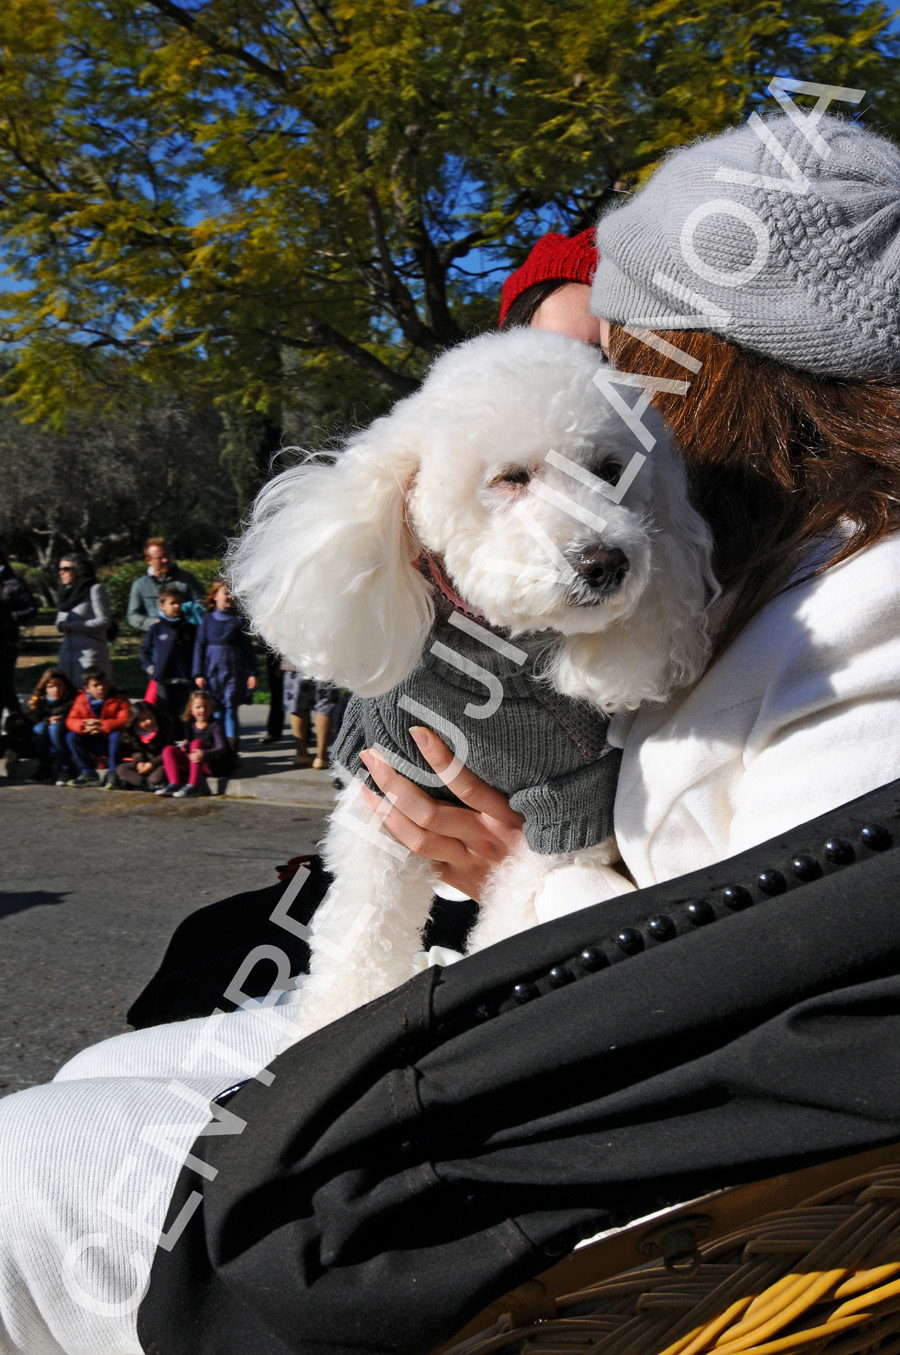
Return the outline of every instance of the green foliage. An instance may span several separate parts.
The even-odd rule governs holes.
[[[211,559],[186,559],[177,561],[181,566],[195,575],[205,592],[209,591],[214,581],[221,577],[221,561],[215,557]]]
[[[0,16],[0,171],[0,230],[15,286],[2,297],[14,362],[5,386],[28,417],[64,426],[74,410],[134,411],[162,392],[219,409],[225,421],[224,471],[240,503],[264,474],[278,432],[298,428],[303,438],[373,413],[412,387],[435,352],[494,321],[498,282],[536,236],[553,225],[572,232],[596,218],[619,182],[640,180],[669,147],[724,127],[766,100],[765,87],[773,73],[866,88],[865,117],[889,131],[900,127],[900,87],[888,9],[878,0],[706,0],[703,5],[670,0],[268,0],[102,0],[7,0]]]
[[[59,583],[58,578],[47,570],[27,563],[10,560],[10,567],[27,585],[39,605],[39,615],[32,624],[45,624],[40,615],[42,610],[52,611],[50,623],[55,619],[56,609],[53,604]]]
[[[120,633],[124,636],[141,634],[127,623],[126,616],[129,593],[132,583],[146,571],[146,564],[141,561],[125,564],[108,574],[101,570],[99,575],[109,594],[112,614],[118,624]]]
[[[572,233],[593,222],[617,191],[644,178],[668,149],[774,104],[764,91],[774,74],[866,89],[860,115],[879,130],[900,134],[900,41],[880,0],[589,0],[240,0],[7,0],[0,11],[0,243],[9,278],[0,295],[0,337],[8,342],[0,389],[0,529],[10,549],[36,557],[55,588],[54,557],[62,550],[83,550],[98,562],[136,553],[147,535],[160,534],[184,554],[221,551],[281,447],[315,447],[383,412],[391,401],[413,389],[435,353],[494,322],[501,278],[548,228]]]

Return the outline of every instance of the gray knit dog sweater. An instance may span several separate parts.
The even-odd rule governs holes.
[[[607,742],[608,719],[587,702],[560,695],[539,673],[549,649],[558,641],[545,633],[517,637],[502,653],[442,618],[435,625],[418,666],[406,680],[380,698],[351,698],[333,752],[334,759],[353,774],[366,775],[358,756],[365,748],[379,746],[398,769],[415,779],[437,798],[460,803],[427,766],[408,732],[411,726],[426,725],[455,746],[454,726],[467,740],[466,765],[486,782],[509,795],[512,808],[523,815],[525,837],[530,848],[541,855],[575,851],[597,844],[612,833],[613,804],[621,753]],[[472,671],[479,668],[499,681],[503,693],[499,702],[490,697],[488,685]],[[513,646],[524,656],[521,662],[507,652]],[[456,663],[443,655],[452,650]]]

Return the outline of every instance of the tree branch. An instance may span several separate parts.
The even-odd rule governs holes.
[[[174,3],[174,0],[149,0],[149,3],[174,22],[204,43],[207,47],[221,55],[237,60],[284,91],[288,90],[288,82],[283,72],[261,60],[245,49],[219,39],[215,33],[198,19],[196,15]]]
[[[370,373],[399,394],[404,395],[412,393],[420,384],[417,379],[408,377],[388,366],[373,354],[336,330],[326,322],[314,321],[310,323],[310,333],[318,342],[318,346],[331,348],[345,356],[361,369]],[[280,336],[279,341],[289,346],[300,346],[301,342],[293,341]]]
[[[385,297],[404,336],[410,343],[428,353],[433,353],[439,345],[438,334],[422,322],[411,294],[396,272],[388,243],[380,205],[375,191],[369,187],[365,192],[369,218],[378,254]]]

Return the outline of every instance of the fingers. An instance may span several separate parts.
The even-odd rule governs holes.
[[[470,808],[504,822],[519,825],[522,818],[510,809],[508,799],[502,792],[489,785],[464,766],[455,768],[456,758],[446,744],[433,732],[423,727],[412,727],[409,732],[425,759],[436,773],[460,800]]]
[[[385,829],[409,850],[439,862],[462,864],[476,858],[493,865],[503,859],[520,832],[522,820],[520,815],[511,809],[505,796],[470,773],[465,787],[471,807],[463,807],[436,800],[428,793],[398,772],[372,750],[365,750],[360,757],[391,806],[385,813],[385,804],[375,793],[364,788],[367,801],[373,808],[381,807]],[[450,763],[453,757],[439,739],[440,749],[434,750],[436,762]],[[460,778],[454,778],[450,783],[455,793]],[[487,808],[475,808],[481,803]]]
[[[384,822],[389,831],[403,834],[398,839],[415,852],[443,860],[460,855],[459,847],[473,837],[478,818],[469,810],[436,799],[398,772],[371,750],[366,750],[360,757],[377,785],[391,804],[391,809]],[[381,798],[365,787],[369,804],[382,804]],[[478,832],[479,839],[486,834]]]
[[[379,821],[396,841],[413,853],[441,863],[462,864],[468,855],[466,847],[460,839],[440,833],[417,823],[396,806],[364,785],[361,792],[372,810],[379,811]]]

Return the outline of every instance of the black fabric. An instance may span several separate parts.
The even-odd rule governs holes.
[[[127,1020],[137,1029],[190,1017],[208,1016],[217,1010],[233,1010],[235,1004],[224,996],[234,977],[252,951],[261,944],[279,947],[290,960],[292,976],[308,970],[309,954],[307,943],[270,918],[288,887],[283,883],[232,896],[191,913],[176,929],[157,972],[127,1012]],[[423,948],[442,946],[461,951],[477,915],[478,905],[471,901],[452,901],[435,898],[423,935]],[[309,876],[291,907],[290,916],[295,922],[307,925],[332,881],[318,856],[305,858]],[[270,990],[273,972],[272,962],[259,962],[240,985],[246,997],[262,997]]]
[[[504,1290],[551,1265],[578,1238],[673,1201],[900,1139],[900,852],[900,782],[726,862],[537,927],[442,971],[434,969],[301,1042],[274,1060],[272,1085],[249,1081],[226,1108],[239,1118],[198,1139],[192,1151],[216,1170],[212,1181],[184,1168],[166,1225],[201,1201],[177,1243],[157,1253],[138,1324],[142,1348],[153,1355],[425,1355]]]
[[[27,585],[9,566],[0,566],[0,655],[14,648],[18,643],[20,636],[20,626],[27,624],[35,618],[38,608],[33,595]]]
[[[265,658],[269,684],[270,703],[266,729],[266,734],[270,740],[280,740],[284,727],[284,715],[283,692],[284,678],[280,656],[266,649]]]
[[[265,888],[232,896],[190,914],[176,929],[157,972],[129,1009],[126,1020],[137,1029],[185,1018],[207,1016],[216,1010],[232,1010],[235,1004],[223,996],[248,955],[257,945],[277,945],[289,958],[293,975],[307,971],[310,953],[306,942],[270,919],[286,889],[281,882]],[[298,923],[307,925],[332,880],[315,856],[306,865],[311,874],[289,914]],[[259,997],[270,991],[275,970],[272,961],[260,961],[240,986],[247,997]]]
[[[58,592],[58,610],[71,610],[90,597],[91,588],[97,583],[96,573],[93,564],[87,558],[75,555],[66,557],[75,567],[73,576],[69,582],[61,586]]]

